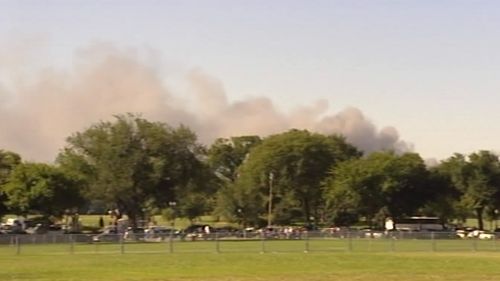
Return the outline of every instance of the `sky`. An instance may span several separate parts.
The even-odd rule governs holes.
[[[496,108],[500,101],[500,1],[425,0],[315,1],[276,0],[272,1],[204,0],[81,1],[73,0],[0,0],[0,148],[18,152],[27,160],[52,161],[68,136],[112,115],[128,112],[141,112],[145,117],[173,124],[186,123],[199,134],[200,140],[208,144],[215,138],[246,134],[268,135],[296,127],[324,133],[341,133],[365,151],[384,149],[419,152],[423,158],[445,159],[455,153],[470,153],[482,149],[500,151],[500,111]]]

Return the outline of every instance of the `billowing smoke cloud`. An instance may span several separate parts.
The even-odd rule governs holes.
[[[174,125],[184,123],[196,131],[201,141],[208,144],[216,138],[250,134],[265,136],[292,128],[303,128],[324,133],[337,133],[345,135],[349,141],[367,152],[384,149],[403,151],[410,150],[409,145],[400,140],[397,131],[391,126],[380,130],[356,108],[348,108],[336,114],[328,114],[328,102],[322,101],[285,113],[277,109],[271,100],[265,97],[257,97],[235,102],[229,102],[222,83],[198,69],[188,72],[184,79],[189,87],[186,91],[173,93],[165,83],[166,79],[154,65],[147,62],[134,51],[124,51],[108,45],[98,45],[78,52],[75,56],[73,68],[69,70],[46,68],[28,73],[18,66],[29,63],[19,59],[22,55],[8,55],[7,51],[0,50],[0,95],[0,148],[19,152],[26,160],[52,161],[59,150],[64,146],[66,137],[98,121],[111,119],[113,115],[127,112],[142,113],[145,118]]]
[[[239,102],[228,103],[222,83],[200,71],[193,71],[188,76],[190,84],[193,88],[199,102],[197,110],[198,114],[204,121],[197,130],[205,141],[210,141],[217,137],[250,134],[266,135],[286,130],[292,128],[303,128],[326,134],[340,134],[345,136],[347,140],[367,153],[380,150],[393,150],[400,152],[413,150],[411,145],[399,139],[399,135],[396,129],[392,127],[386,127],[379,130],[358,108],[347,108],[336,114],[328,114],[329,106],[327,100],[320,100],[310,106],[303,106],[287,114],[281,113],[270,100],[264,97],[254,98]]]

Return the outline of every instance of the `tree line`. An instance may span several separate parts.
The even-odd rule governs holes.
[[[484,219],[496,219],[500,208],[500,163],[497,155],[489,151],[480,151],[468,155],[456,154],[432,167],[428,167],[417,153],[376,152],[367,155],[338,135],[325,135],[296,129],[262,138],[258,136],[242,136],[218,139],[208,147],[199,143],[195,133],[185,126],[172,127],[165,123],[148,121],[137,114],[117,115],[113,121],[102,121],[70,136],[53,164],[24,161],[16,152],[0,150],[0,216],[10,213],[21,215],[35,214],[58,218],[69,212],[78,212],[98,203],[106,209],[116,209],[127,215],[132,224],[150,214],[162,214],[170,218],[181,217],[193,220],[204,214],[212,214],[224,220],[246,226],[260,226],[268,224],[317,224],[352,225],[360,222],[379,227],[387,217],[400,218],[417,215],[438,216],[445,222],[456,220],[463,221],[472,216],[477,218],[479,228],[484,229]]]

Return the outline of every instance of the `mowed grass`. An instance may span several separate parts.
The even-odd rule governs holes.
[[[219,247],[220,253],[216,253],[217,245],[214,241],[182,242],[174,243],[174,252],[170,253],[169,243],[132,243],[124,245],[125,254],[120,254],[120,245],[112,244],[75,244],[72,249],[69,244],[41,245],[26,245],[21,248],[21,254],[15,255],[15,246],[1,246],[0,251],[0,280],[59,280],[78,281],[82,280],[131,281],[147,281],[233,280],[238,281],[261,280],[271,281],[280,280],[342,280],[346,281],[361,280],[406,280],[410,281],[431,280],[500,280],[500,251],[473,251],[468,249],[469,241],[440,241],[444,243],[467,243],[465,248],[452,248],[445,252],[431,252],[428,243],[420,244],[410,241],[400,242],[394,252],[388,247],[395,246],[389,241],[372,241],[372,250],[382,249],[384,251],[370,251],[368,243],[363,246],[356,240],[350,252],[346,241],[333,240],[329,241],[309,241],[310,252],[304,253],[305,241],[269,241],[263,249],[260,241],[229,242],[220,242]],[[412,244],[418,251],[407,251]]]
[[[272,253],[265,254],[251,253],[242,254],[238,253],[207,254],[194,253],[180,253],[176,254],[126,254],[90,255],[26,256],[0,257],[2,268],[0,272],[0,280],[103,280],[110,281],[127,280],[148,281],[171,280],[286,280],[374,280],[500,280],[500,255],[492,253],[436,253],[432,254],[416,253]]]

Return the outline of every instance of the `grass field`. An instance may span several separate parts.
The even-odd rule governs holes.
[[[179,254],[133,254],[121,255],[117,254],[103,255],[58,255],[47,257],[28,255],[22,256],[0,257],[0,280],[53,280],[78,281],[82,280],[115,281],[206,280],[264,280],[268,281],[283,280],[342,280],[346,281],[361,280],[404,280],[408,281],[433,280],[500,280],[500,255],[496,253],[391,253],[281,253],[277,254],[239,253],[208,254],[196,253],[183,253]]]
[[[355,241],[350,251],[345,240],[319,240],[310,242],[311,251],[304,253],[304,241],[269,241],[265,246],[265,253],[261,253],[263,248],[260,241],[221,242],[218,246],[221,253],[216,253],[216,243],[212,241],[186,242],[174,242],[174,253],[169,253],[169,243],[133,243],[125,244],[125,254],[120,254],[120,244],[94,244],[76,243],[69,254],[70,244],[25,245],[18,256],[15,252],[15,247],[7,245],[0,246],[0,280],[54,280],[81,281],[86,280],[109,281],[224,280],[246,281],[255,280],[273,281],[278,280],[343,280],[347,281],[360,280],[380,281],[385,280],[406,280],[410,281],[431,280],[500,280],[500,252],[495,248],[491,248],[493,241],[480,241],[478,251],[473,251],[468,241],[457,240],[439,241],[438,251],[432,252],[427,241],[418,241],[410,240],[400,241],[391,252],[389,241],[372,240],[371,245],[360,243],[369,240]]]

